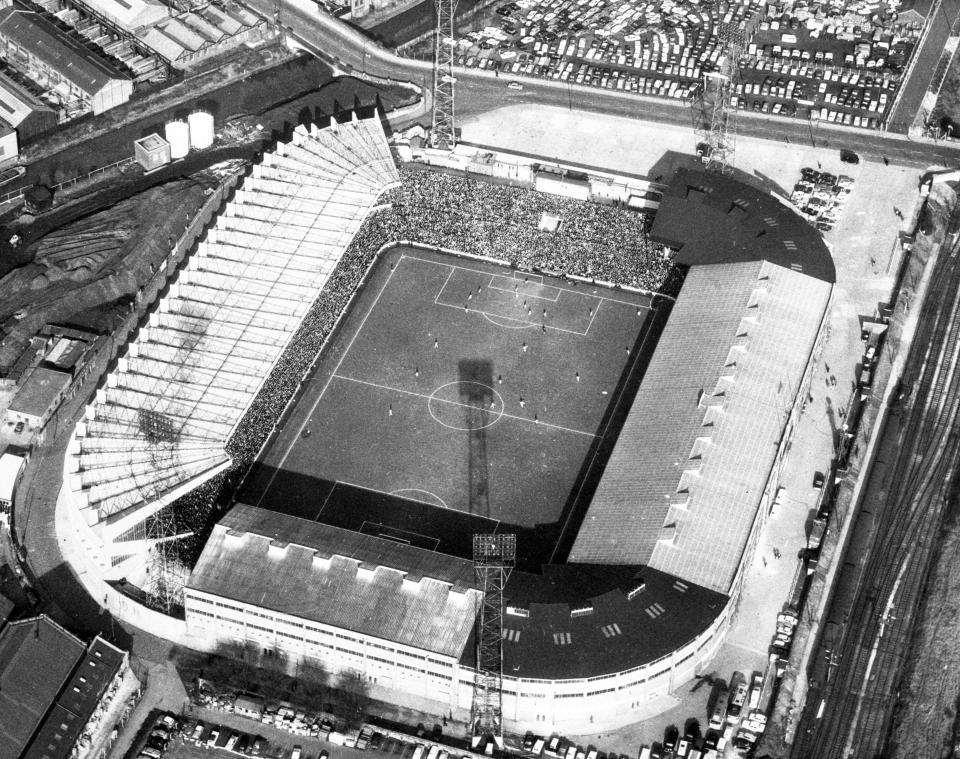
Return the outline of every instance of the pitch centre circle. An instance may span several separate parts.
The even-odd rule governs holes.
[[[434,390],[428,398],[428,410],[435,421],[445,427],[456,430],[471,431],[488,428],[499,421],[504,412],[504,403],[502,397],[491,385],[471,380],[445,383]]]

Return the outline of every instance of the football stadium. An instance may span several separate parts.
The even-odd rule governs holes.
[[[67,452],[56,525],[82,581],[115,615],[188,646],[207,651],[226,641],[251,642],[264,651],[365,679],[377,699],[427,705],[438,714],[469,712],[476,673],[477,617],[483,595],[470,552],[474,533],[517,534],[517,561],[503,591],[503,715],[509,729],[585,733],[630,724],[667,707],[670,693],[707,668],[736,612],[743,576],[778,489],[780,468],[804,400],[832,298],[834,265],[820,235],[781,200],[727,175],[680,170],[670,179],[654,218],[624,207],[549,195],[524,187],[398,163],[377,114],[295,129],[262,155],[217,214],[93,398]],[[122,585],[145,586],[157,537],[145,525],[160,511],[173,512],[177,526],[201,536],[179,614],[163,615],[122,592]]]

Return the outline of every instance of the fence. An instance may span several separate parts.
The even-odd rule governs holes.
[[[107,172],[135,162],[135,157],[128,157],[115,162],[92,170],[86,174],[78,176],[55,185],[50,188],[53,191],[61,190],[75,185],[84,180],[89,179]],[[0,206],[10,202],[22,200],[26,191],[32,186],[28,185],[0,195]]]

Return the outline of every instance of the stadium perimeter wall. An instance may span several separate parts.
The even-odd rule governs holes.
[[[618,728],[657,715],[674,705],[676,689],[707,669],[724,640],[738,609],[746,569],[751,565],[756,542],[775,501],[784,460],[808,392],[815,360],[820,353],[830,312],[829,300],[805,364],[805,369],[779,443],[726,605],[702,632],[663,657],[623,671],[586,678],[556,679],[519,678],[503,674],[503,717],[513,731],[561,730],[570,733],[587,733]],[[249,641],[267,651],[283,652],[292,665],[318,663],[331,674],[344,672],[364,678],[377,698],[401,704],[411,696],[433,705],[435,713],[470,713],[475,671],[457,660],[345,629],[319,623],[188,588],[185,606],[187,639],[204,642],[203,648],[214,649],[220,641]]]
[[[187,644],[213,651],[222,642],[250,642],[263,650],[285,655],[292,672],[299,666],[319,665],[330,674],[348,673],[366,680],[375,698],[395,703],[405,703],[411,696],[431,704],[435,714],[470,713],[475,670],[450,657],[278,612],[188,588],[185,598]],[[722,642],[735,604],[732,600],[705,631],[664,657],[629,670],[591,678],[549,680],[503,676],[503,715],[510,729],[517,731],[558,729],[572,734],[617,728],[656,715],[673,705],[672,692],[707,666]]]

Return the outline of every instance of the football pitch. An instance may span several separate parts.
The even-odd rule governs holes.
[[[656,338],[656,312],[648,295],[569,281],[415,247],[395,247],[382,254],[273,437],[250,472],[239,499],[269,509],[468,557],[472,532],[510,530],[521,534],[520,552],[529,560],[545,560],[599,473],[621,416],[629,405]]]

